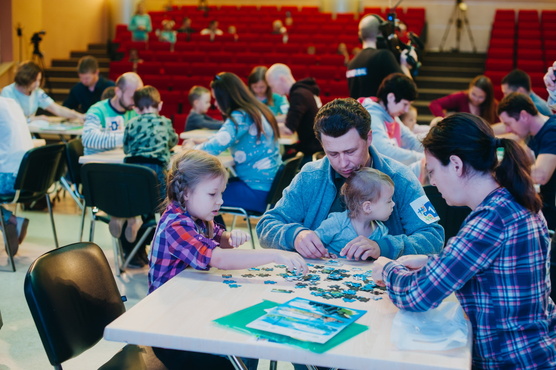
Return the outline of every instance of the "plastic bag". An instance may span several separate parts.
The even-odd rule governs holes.
[[[412,312],[400,310],[396,315],[393,321],[391,336],[391,341],[398,349],[407,350],[416,350],[441,351],[460,347],[467,344],[469,333],[469,326],[464,316],[464,312],[458,302],[443,302],[437,308],[424,312]]]

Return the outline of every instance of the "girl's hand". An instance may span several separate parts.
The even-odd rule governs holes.
[[[230,246],[236,248],[250,240],[250,235],[243,231],[238,229],[235,229],[230,232],[229,238],[229,242]]]
[[[274,263],[286,265],[288,271],[292,271],[294,272],[301,273],[305,276],[308,272],[308,267],[304,259],[300,254],[293,252],[279,250],[276,250],[275,253]]]
[[[424,266],[425,266],[428,261],[428,256],[424,255],[406,255],[397,259],[396,261],[411,270],[416,270],[420,269]]]

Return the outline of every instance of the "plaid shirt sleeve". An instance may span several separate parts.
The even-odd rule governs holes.
[[[384,270],[385,282],[389,289],[390,297],[396,306],[411,311],[424,311],[436,307],[449,295],[460,288],[480,271],[488,268],[499,253],[501,229],[502,224],[494,212],[482,211],[465,226],[456,237],[450,239],[447,245],[439,255],[431,256],[425,267],[417,272],[413,272],[401,265],[394,262],[387,265]]]

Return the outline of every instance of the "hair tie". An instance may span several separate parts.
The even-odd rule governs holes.
[[[501,162],[503,159],[505,151],[504,148],[503,140],[495,137],[493,140],[494,148],[496,149],[496,153],[498,161]]]

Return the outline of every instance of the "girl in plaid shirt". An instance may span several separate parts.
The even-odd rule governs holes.
[[[524,150],[513,140],[495,138],[489,125],[479,117],[463,112],[446,118],[431,130],[423,142],[431,184],[436,186],[449,205],[470,207],[472,211],[457,235],[449,240],[441,254],[430,256],[408,255],[394,261],[381,257],[374,263],[373,278],[387,286],[390,298],[397,307],[411,311],[424,311],[438,306],[444,298],[454,292],[473,325],[473,367],[489,369],[507,368],[516,369],[556,368],[556,309],[549,295],[551,289],[548,268],[550,242],[545,221],[540,211],[542,204],[534,189],[530,174],[530,163]]]
[[[231,249],[239,246],[249,240],[249,235],[241,230],[226,231],[213,221],[223,203],[222,197],[228,178],[227,171],[218,158],[205,152],[197,150],[188,150],[173,160],[167,183],[167,207],[159,222],[152,245],[150,260],[150,268],[148,276],[150,293],[189,266],[199,270],[208,270],[212,267],[223,269],[240,269],[253,267],[273,262],[286,265],[288,269],[308,273],[308,268],[303,258],[297,253],[278,250],[263,250]],[[152,348],[156,355],[169,369],[234,369],[228,358],[217,355],[157,348]],[[250,368],[256,366],[256,360],[248,360]]]

